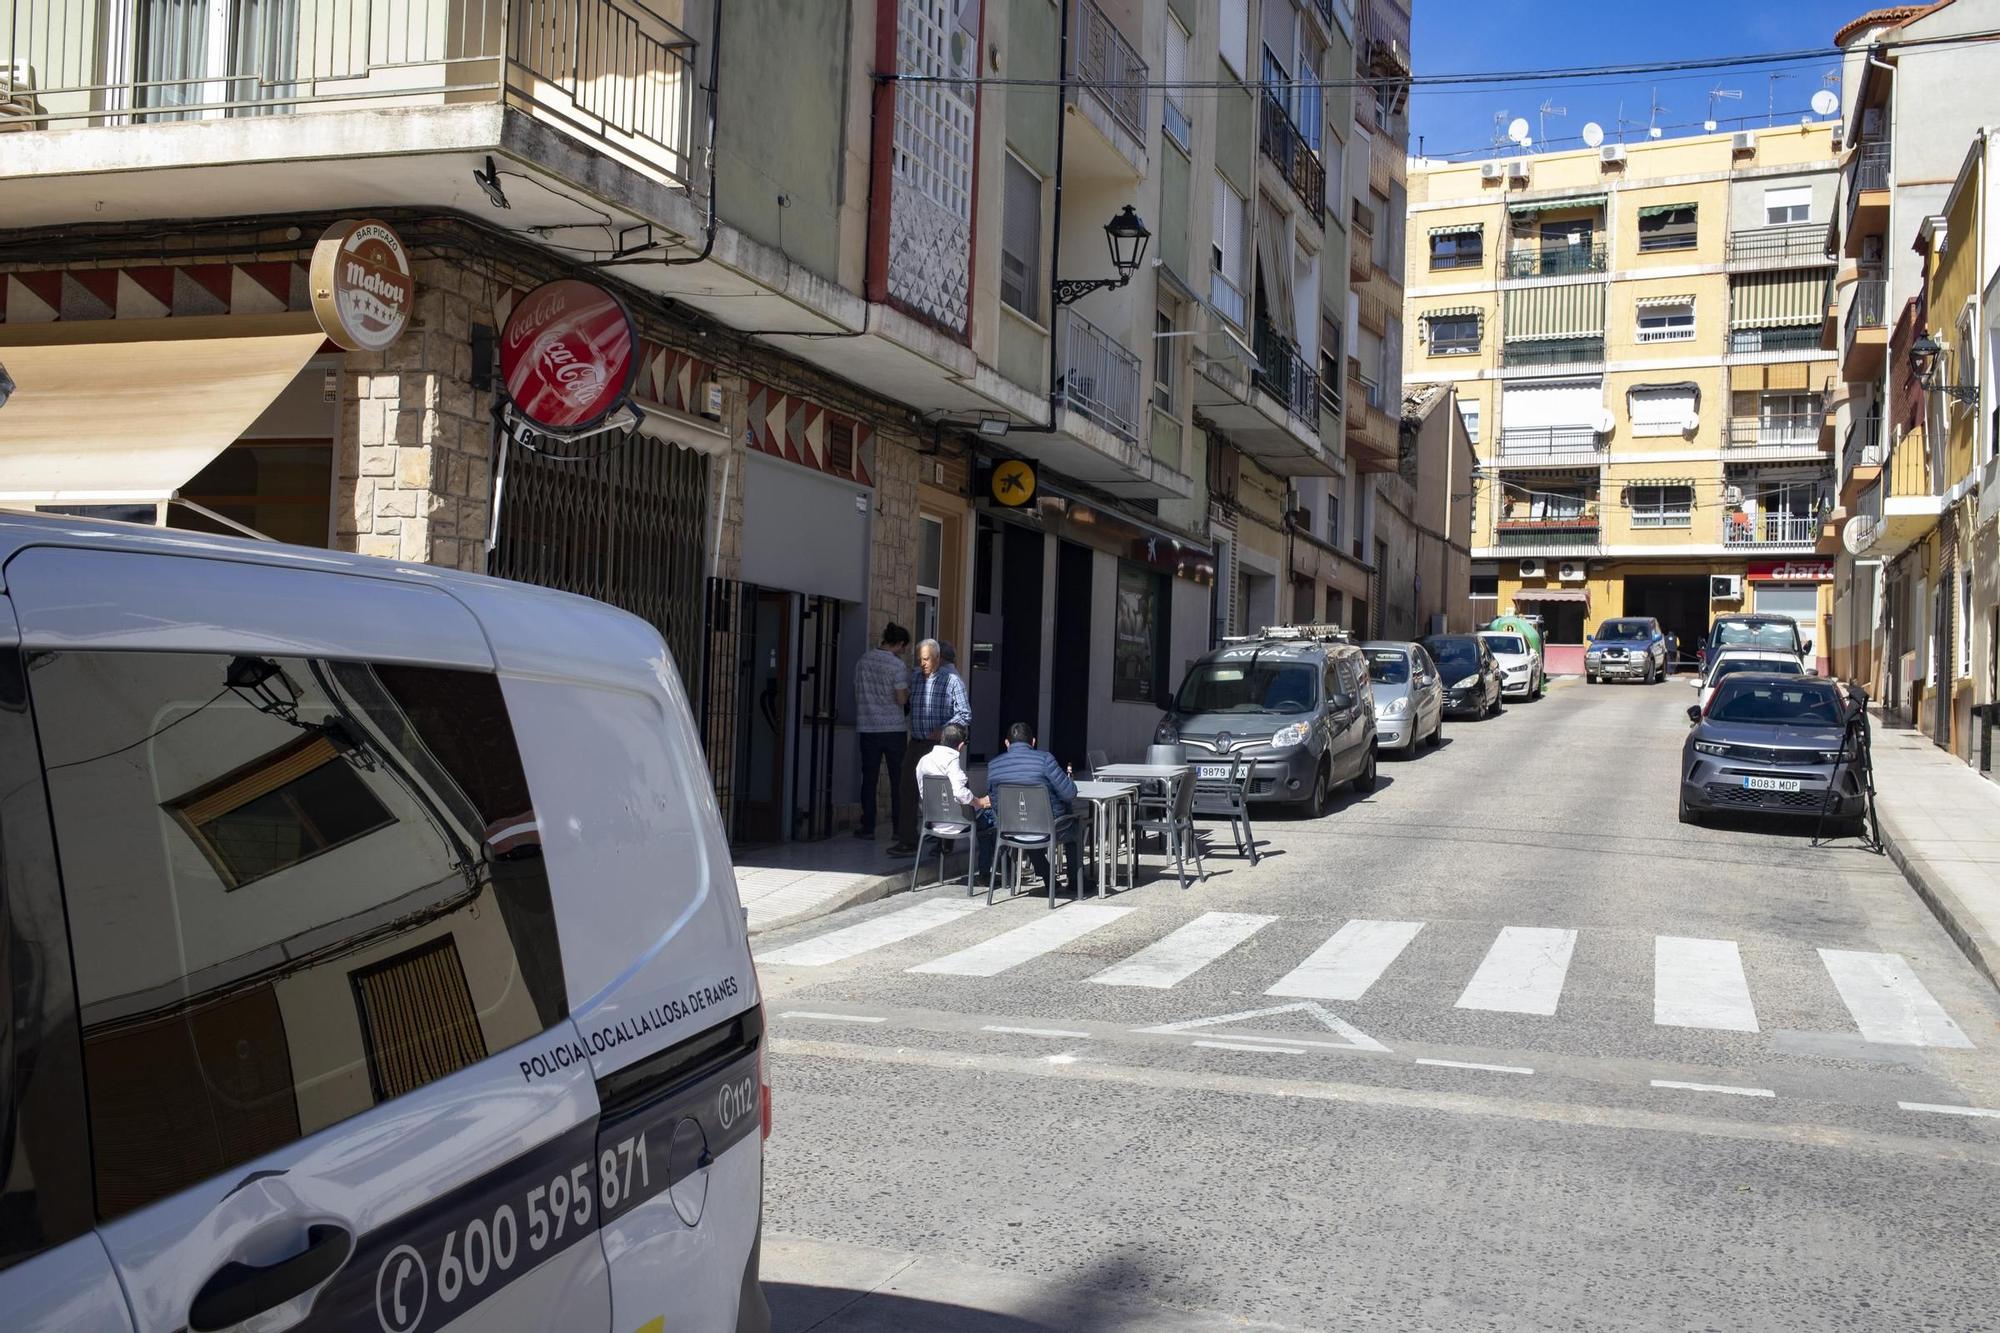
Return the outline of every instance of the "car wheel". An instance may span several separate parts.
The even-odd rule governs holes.
[[[1684,825],[1692,825],[1699,826],[1704,823],[1704,817],[1702,813],[1691,808],[1683,798],[1679,804],[1679,822]]]
[[[1352,782],[1352,790],[1358,795],[1366,795],[1375,789],[1377,782],[1377,751],[1372,745],[1368,750],[1363,769]]]
[[[1442,731],[1443,715],[1441,710],[1429,738],[1429,743],[1432,748],[1438,747],[1442,740]]]
[[[1655,675],[1653,664],[1649,656],[1643,668],[1640,683],[1647,685],[1654,683]]]
[[[1329,801],[1330,789],[1330,761],[1322,760],[1316,771],[1312,793],[1302,807],[1305,817],[1312,819],[1320,818],[1326,813]]]

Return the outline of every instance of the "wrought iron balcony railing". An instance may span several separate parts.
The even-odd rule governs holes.
[[[53,129],[290,114],[375,104],[401,106],[499,100],[547,115],[580,140],[605,144],[674,180],[689,181],[694,155],[695,40],[640,0],[313,0],[313,5],[242,3],[159,6],[140,0],[15,0],[13,23],[0,22],[0,100],[9,110],[0,127]]]
[[[1503,368],[1602,363],[1604,359],[1604,338],[1600,335],[1594,337],[1516,341],[1503,343],[1501,362]]]
[[[1325,169],[1277,96],[1269,90],[1263,92],[1260,142],[1263,153],[1277,166],[1317,221],[1323,226],[1325,221],[1326,193]]]
[[[1766,262],[1811,265],[1834,262],[1826,253],[1827,226],[1823,223],[1797,223],[1740,230],[1729,233],[1726,244],[1726,259],[1732,263]]]
[[[1852,163],[1852,188],[1854,192],[1885,190],[1889,188],[1891,161],[1891,144],[1885,140],[1863,141]]]
[[[1246,323],[1246,299],[1243,291],[1220,271],[1211,269],[1210,305],[1227,320],[1240,328]]]
[[[1141,400],[1139,359],[1133,352],[1066,306],[1060,312],[1062,320],[1062,394],[1067,406],[1129,443],[1137,441]]]
[[[1326,350],[1322,349],[1320,359],[1319,388],[1321,409],[1337,416],[1341,414],[1343,405],[1340,368],[1336,359]]]
[[[1730,331],[1729,351],[1731,355],[1800,351],[1816,351],[1820,349],[1820,329],[1816,326],[1785,326],[1765,328],[1735,329]]]
[[[1255,332],[1254,350],[1259,364],[1253,378],[1257,386],[1285,404],[1289,415],[1306,424],[1316,424],[1320,394],[1320,378],[1293,343],[1267,322],[1259,320]]]
[[[1603,440],[1590,425],[1503,429],[1500,434],[1498,462],[1506,463],[1574,462],[1588,464],[1598,462],[1606,449]]]
[[[1815,546],[1822,521],[1815,515],[1784,512],[1748,513],[1738,511],[1724,514],[1721,525],[1723,546],[1731,548],[1771,549]]]
[[[1504,548],[1545,548],[1564,550],[1596,547],[1601,539],[1600,519],[1594,511],[1578,515],[1555,518],[1500,518],[1494,524],[1495,545]]]
[[[1885,327],[1886,297],[1886,280],[1881,278],[1861,279],[1855,283],[1844,325],[1844,342],[1852,342],[1857,329]]]
[[[1602,241],[1591,245],[1570,245],[1520,248],[1509,252],[1506,276],[1510,278],[1528,278],[1579,275],[1605,272],[1607,267],[1607,247]]]
[[[1079,0],[1076,7],[1072,40],[1075,79],[1099,99],[1117,122],[1143,144],[1146,135],[1145,97],[1150,68],[1107,15],[1091,0]]]
[[[1727,443],[1732,447],[1757,447],[1790,446],[1817,447],[1824,418],[1823,410],[1815,409],[1805,412],[1768,415],[1754,418],[1736,418],[1729,422]]]

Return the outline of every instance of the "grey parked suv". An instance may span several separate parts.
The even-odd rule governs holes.
[[[1294,802],[1311,817],[1324,813],[1334,786],[1349,782],[1359,794],[1374,789],[1377,770],[1376,720],[1366,658],[1352,643],[1328,630],[1273,628],[1256,637],[1229,641],[1192,664],[1156,734],[1156,742],[1181,745],[1198,772],[1225,759],[1258,759],[1250,795],[1252,800]]]

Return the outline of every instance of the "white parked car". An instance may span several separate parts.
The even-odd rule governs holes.
[[[1503,698],[1538,699],[1545,692],[1545,670],[1541,657],[1522,634],[1489,630],[1478,632],[1501,669]]]
[[[1750,672],[1795,675],[1804,674],[1799,657],[1786,650],[1755,647],[1723,647],[1708,664],[1703,674],[1689,683],[1699,691],[1698,707],[1705,711],[1720,681],[1729,675],[1738,672]]]
[[[228,538],[50,516],[0,517],[0,878],[4,878],[0,1027],[11,1038],[0,1080],[0,1328],[12,1332],[342,1329],[626,1332],[637,1328],[768,1330],[758,1279],[765,1091],[763,1009],[729,857],[685,693],[659,633],[636,617],[576,596],[435,568]]]

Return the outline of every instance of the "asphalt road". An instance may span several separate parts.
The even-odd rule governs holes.
[[[1183,891],[1170,879],[1053,912],[1041,896],[970,909],[951,887],[891,899],[759,939],[777,1123],[767,1154],[764,1274],[780,1329],[2000,1329],[2000,997],[1962,957],[1893,867],[1851,842],[1817,850],[1796,826],[1680,827],[1673,782],[1691,689],[1566,683],[1487,722],[1448,722],[1442,750],[1383,767],[1380,789],[1317,820],[1263,819],[1259,866],[1219,851],[1207,883]]]

